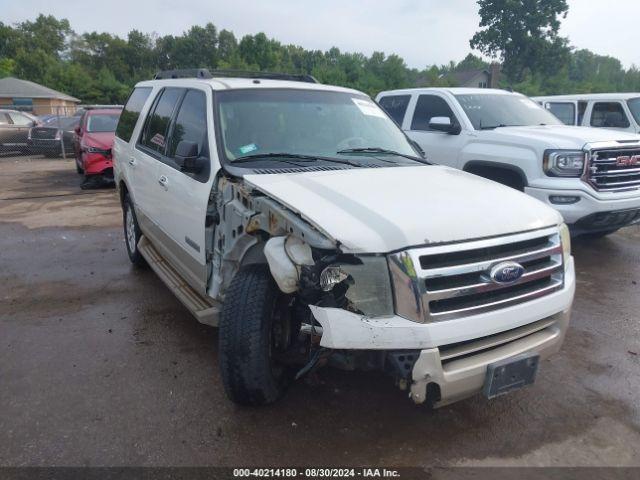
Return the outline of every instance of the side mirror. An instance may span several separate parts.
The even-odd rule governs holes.
[[[456,123],[452,123],[451,118],[447,117],[432,117],[429,122],[429,128],[432,130],[439,131],[453,135],[456,135],[460,133],[461,129],[460,125]]]
[[[187,141],[180,141],[177,146],[174,158],[176,163],[180,168],[182,172],[189,173],[200,173],[204,168],[208,159],[198,156],[198,143]]]
[[[74,132],[78,135],[82,135],[81,134],[82,131],[80,126],[78,126],[74,128]]]

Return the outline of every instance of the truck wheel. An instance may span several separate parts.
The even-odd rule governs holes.
[[[125,242],[126,247],[129,258],[132,263],[137,266],[145,266],[146,262],[144,258],[140,253],[138,249],[138,243],[142,235],[140,231],[132,202],[128,194],[125,194],[123,202],[123,218]]]
[[[219,363],[225,390],[229,398],[237,404],[257,406],[273,403],[282,395],[293,379],[293,370],[274,359],[289,347],[293,337],[298,332],[293,332],[289,297],[281,293],[271,275],[268,266],[263,264],[247,265],[237,272],[226,292],[219,327]]]

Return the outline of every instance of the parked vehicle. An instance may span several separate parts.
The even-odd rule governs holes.
[[[426,151],[430,160],[488,178],[526,193],[557,209],[562,215],[574,235],[585,234],[603,236],[640,220],[640,136],[628,133],[563,125],[555,116],[530,99],[520,94],[495,89],[430,88],[381,92],[377,98],[378,102],[402,127],[406,134]]]
[[[589,94],[533,97],[533,99],[555,115],[561,121],[567,125],[588,126],[598,128],[606,128],[620,130],[638,134],[640,130],[640,93],[604,93],[600,94]]]
[[[416,403],[443,405],[482,391],[489,398],[533,382],[539,360],[559,350],[567,327],[576,282],[568,230],[557,211],[512,189],[448,167],[429,165],[387,115],[366,95],[355,90],[319,84],[309,77],[248,72],[245,78],[220,78],[224,73],[200,70],[164,72],[134,87],[119,121],[114,142],[114,172],[123,210],[125,243],[130,260],[137,265],[148,263],[200,322],[219,326],[219,366],[228,397],[236,403],[254,405],[275,402],[292,380],[327,362],[340,367],[377,369],[389,373]]]
[[[35,154],[42,154],[48,157],[55,157],[61,155],[63,146],[66,155],[74,155],[74,145],[75,129],[79,124],[79,117],[51,117],[40,126],[30,128],[27,140],[30,153]]]
[[[115,129],[121,112],[121,109],[100,108],[96,109],[86,109],[80,117],[79,125],[75,129],[75,137],[74,148],[76,156],[76,166],[78,173],[85,175],[84,187],[89,187],[106,182],[113,183],[113,175],[112,150]]]
[[[21,112],[16,110],[5,109],[0,111],[0,153],[11,152],[20,152],[25,153],[28,149],[27,138],[31,127],[38,125],[37,119],[25,112]]]

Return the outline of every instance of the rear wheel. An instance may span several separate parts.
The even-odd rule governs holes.
[[[273,403],[284,393],[293,378],[293,370],[278,360],[290,346],[297,336],[291,314],[290,297],[281,293],[271,275],[267,264],[245,266],[237,272],[225,295],[225,300],[220,320],[219,337],[219,359],[221,374],[227,395],[233,402],[243,405],[263,405]]]
[[[123,205],[123,218],[124,228],[125,244],[130,261],[137,266],[142,266],[146,265],[146,261],[139,251],[138,248],[138,243],[142,235],[140,231],[132,202],[128,194],[125,194]]]

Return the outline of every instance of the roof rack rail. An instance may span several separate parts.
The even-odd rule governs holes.
[[[319,83],[312,75],[306,74],[300,74],[282,73],[259,71],[229,70],[210,70],[202,68],[200,69],[185,69],[161,71],[156,74],[154,79],[197,78],[207,79],[216,77],[260,79],[293,81],[311,83]]]
[[[208,79],[213,77],[207,68],[200,68],[198,69],[180,69],[160,71],[154,76],[154,80],[166,79],[189,78],[195,78]]]

